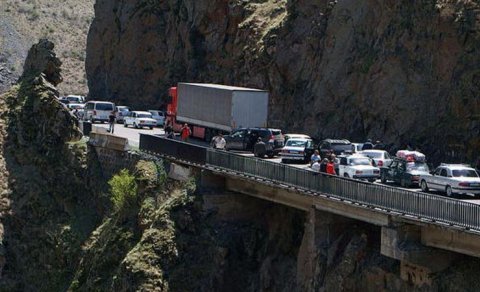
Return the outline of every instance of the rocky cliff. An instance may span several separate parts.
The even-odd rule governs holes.
[[[367,138],[379,139],[395,148],[410,144],[426,152],[433,161],[461,160],[471,162],[479,153],[479,114],[480,74],[478,70],[480,41],[480,8],[477,1],[461,0],[413,1],[320,1],[298,0],[230,1],[223,0],[207,1],[146,1],[100,0],[95,7],[95,17],[88,36],[86,67],[91,97],[110,99],[142,108],[163,106],[168,88],[180,81],[193,82],[211,82],[263,88],[271,92],[269,121],[271,126],[283,128],[287,132],[306,132],[317,138],[343,137],[362,142]]]

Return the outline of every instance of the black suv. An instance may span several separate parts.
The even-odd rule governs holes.
[[[327,153],[331,153],[332,152],[336,155],[338,155],[352,153],[354,147],[352,143],[348,140],[344,139],[328,139],[324,140],[319,144],[318,149],[322,158],[326,157]]]
[[[260,136],[266,147],[266,153],[268,157],[273,157],[274,155],[279,153],[281,149],[284,145],[284,138],[282,134],[281,130],[277,129],[265,128],[240,128],[232,131],[230,135],[224,137],[226,141],[226,150],[244,150],[253,152],[254,146]]]

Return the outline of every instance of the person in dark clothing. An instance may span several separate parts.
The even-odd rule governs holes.
[[[262,158],[267,154],[266,143],[259,137],[258,136],[257,141],[253,147],[254,152],[254,156]]]
[[[371,139],[368,139],[367,142],[364,143],[362,147],[362,150],[366,150],[373,149],[373,144]]]
[[[168,121],[164,129],[166,138],[172,138],[174,137],[174,133],[173,128],[170,121]]]
[[[326,158],[324,158],[321,163],[320,166],[320,172],[322,173],[326,173],[326,167],[328,163],[328,159]]]
[[[109,128],[108,132],[112,133],[113,135],[114,131],[114,127],[116,118],[116,114],[115,111],[112,111],[109,116]]]

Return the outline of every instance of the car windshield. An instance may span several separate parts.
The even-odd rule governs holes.
[[[137,117],[140,118],[151,118],[152,117],[151,114],[141,113],[143,114],[138,114]]]
[[[370,160],[367,158],[354,158],[350,159],[350,165],[371,165]]]
[[[363,154],[368,156],[372,158],[382,158],[382,153],[380,152],[363,152]]]
[[[297,147],[301,147],[306,146],[304,145],[308,142],[304,140],[293,140],[291,139],[287,141],[286,146]]]
[[[353,149],[352,144],[334,144],[332,143],[331,145],[333,149],[338,150],[336,151],[341,150],[349,150],[351,151]]]
[[[455,169],[451,171],[453,172],[452,173],[453,177],[478,177],[478,175],[476,171],[472,169]]]
[[[418,171],[424,171],[428,172],[429,170],[428,166],[426,163],[420,162],[407,162],[406,165],[407,171],[417,170]]]

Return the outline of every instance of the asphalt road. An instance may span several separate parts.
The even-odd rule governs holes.
[[[125,128],[123,124],[116,124],[114,130],[114,134],[118,136],[126,138],[129,140],[129,144],[135,147],[139,146],[140,133],[151,134],[155,134],[164,135],[164,131],[163,128],[156,127],[151,130],[148,128],[140,129],[136,129],[131,127]],[[478,204],[480,204],[480,198],[475,198],[467,195],[458,196],[460,200]],[[398,188],[416,192],[420,192],[422,190],[419,188],[402,188],[392,183],[387,183],[383,185],[386,185],[396,187]],[[303,169],[309,169],[309,164],[290,163],[291,166]],[[198,144],[204,146],[208,145],[205,141],[201,141],[196,139],[190,139],[189,142],[191,143]],[[269,161],[277,163],[281,163],[281,160],[278,156],[273,158],[263,158]],[[249,152],[234,151],[237,153],[244,156],[253,157],[253,153]],[[93,126],[108,129],[109,125],[107,124],[96,124]],[[443,196],[442,192],[430,192],[436,194]],[[375,184],[382,184],[379,179]]]

